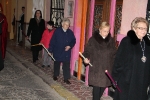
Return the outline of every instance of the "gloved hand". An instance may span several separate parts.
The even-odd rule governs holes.
[[[115,88],[116,90],[117,82],[116,80],[115,83],[112,83],[113,88]]]

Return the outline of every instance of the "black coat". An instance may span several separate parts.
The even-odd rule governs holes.
[[[89,40],[86,46],[83,54],[86,58],[90,59],[90,63],[94,66],[89,68],[89,77],[88,82],[89,80],[89,85],[101,87],[106,87],[111,85],[111,83],[108,77],[106,76],[105,71],[106,70],[108,70],[109,74],[110,72],[111,74],[113,65],[114,59],[114,57],[116,52],[115,43],[114,39],[112,38],[110,34],[108,34],[108,35],[104,40],[102,37],[99,33],[99,31],[96,31],[93,35]]]
[[[145,42],[145,49],[144,53],[147,58],[147,60],[145,63],[141,61],[142,56],[142,51],[140,43],[140,39],[138,39],[134,31],[130,30],[125,38],[123,38],[117,52],[114,64],[112,75],[117,82],[118,85],[122,91],[120,94],[116,89],[116,91],[114,96],[114,100],[147,100],[147,90],[148,86],[150,83],[150,42],[147,36],[146,36],[143,38]],[[141,42],[142,46],[143,48],[144,46],[144,42]]]
[[[42,20],[40,21],[38,26],[37,22],[35,18],[31,18],[29,24],[28,30],[27,33],[28,38],[29,37],[31,33],[31,45],[38,44],[39,44],[42,37],[42,35],[45,29],[45,23],[44,19],[40,19]],[[41,50],[41,47],[39,46],[35,46],[31,48],[33,49],[31,50],[36,49]]]

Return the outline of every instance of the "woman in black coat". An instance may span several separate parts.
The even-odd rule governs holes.
[[[148,100],[147,89],[150,83],[150,41],[147,36],[146,34],[148,29],[148,23],[145,19],[141,17],[137,17],[132,21],[131,26],[132,29],[129,31],[128,32],[126,37],[122,39],[122,40],[118,49],[115,60],[113,70],[112,75],[115,81],[117,81],[117,83],[121,90],[121,92],[120,93],[117,89],[115,92],[114,96],[114,100]]]
[[[39,44],[42,37],[42,35],[45,29],[45,22],[43,18],[42,20],[42,14],[40,10],[37,10],[35,13],[34,18],[31,18],[30,20],[28,29],[27,34],[27,38],[28,40],[31,33],[31,45]],[[33,63],[35,63],[38,59],[39,51],[43,48],[40,46],[33,46],[31,47],[33,59]]]

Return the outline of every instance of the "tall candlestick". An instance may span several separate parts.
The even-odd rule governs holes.
[[[48,54],[55,62],[56,60],[54,58],[49,52],[43,44],[41,44]]]
[[[106,69],[105,72],[111,81],[116,87],[119,92],[121,92],[121,91],[117,84],[108,72]]]
[[[79,54],[83,59],[86,59],[82,54],[80,51]],[[90,63],[89,64],[92,68],[92,64]]]

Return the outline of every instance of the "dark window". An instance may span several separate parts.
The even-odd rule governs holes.
[[[54,26],[57,27],[61,26],[61,22],[64,17],[64,6],[65,0],[51,0],[51,10],[49,11],[51,11],[50,15],[50,19],[53,21],[54,21]]]
[[[148,0],[148,3],[147,3],[146,18],[148,21],[150,25],[150,1]],[[150,29],[148,30],[147,36],[148,36],[149,39],[150,41]],[[149,93],[150,93],[150,90]],[[149,27],[148,27],[149,28]]]

